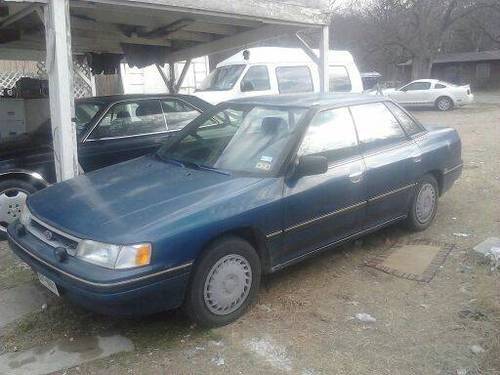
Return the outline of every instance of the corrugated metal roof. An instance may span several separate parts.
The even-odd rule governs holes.
[[[435,64],[447,63],[462,62],[474,62],[485,61],[500,60],[500,50],[489,50],[491,51],[470,52],[460,53],[444,54],[436,56],[433,62]]]

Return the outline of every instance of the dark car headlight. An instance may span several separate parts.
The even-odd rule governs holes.
[[[120,245],[108,244],[90,240],[82,240],[77,247],[76,257],[87,262],[111,269],[127,269],[145,266],[150,264],[151,260],[152,249],[151,244],[147,243],[132,245]]]

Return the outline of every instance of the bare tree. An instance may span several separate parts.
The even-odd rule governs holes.
[[[500,0],[369,0],[356,3],[343,15],[357,19],[358,27],[366,35],[362,43],[366,45],[364,51],[373,51],[378,50],[379,54],[388,53],[396,59],[412,59],[412,79],[429,78],[433,59],[441,49],[444,41],[448,39],[450,33],[457,22],[477,14],[482,11],[500,16]]]

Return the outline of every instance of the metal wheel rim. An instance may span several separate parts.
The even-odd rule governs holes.
[[[425,183],[427,184],[422,185],[418,193],[416,204],[416,214],[417,220],[421,223],[425,223],[430,220],[433,214],[435,206],[436,200],[436,192],[433,185],[429,183]]]
[[[450,101],[447,99],[440,99],[438,103],[438,105],[439,109],[445,111],[449,109],[451,105],[450,106]]]
[[[249,294],[252,283],[252,270],[250,264],[247,259],[242,256],[234,254],[229,254],[218,260],[212,267],[206,279],[204,287],[204,301],[206,306],[210,312],[216,315],[227,315],[237,310],[246,300]]]
[[[22,210],[24,206],[29,193],[27,191],[17,188],[10,188],[12,189],[7,189],[0,192],[0,232],[6,232],[8,225],[13,222],[20,217]]]

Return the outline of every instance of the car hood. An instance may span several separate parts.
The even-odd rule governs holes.
[[[190,169],[159,160],[155,155],[149,155],[109,167],[54,185],[31,196],[28,201],[28,205],[33,214],[45,223],[77,237],[122,244],[151,240],[151,235],[163,230],[173,230],[209,207],[231,199],[261,182],[262,178],[230,176],[212,171]]]

